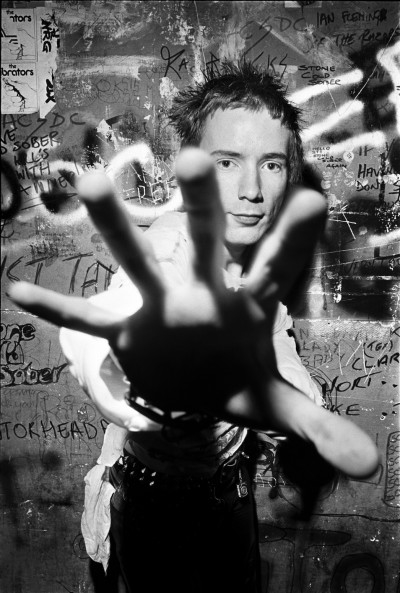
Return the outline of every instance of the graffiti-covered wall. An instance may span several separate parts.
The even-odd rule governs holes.
[[[398,563],[400,487],[399,366],[399,228],[400,34],[397,2],[325,2],[61,1],[42,2],[2,2],[1,73],[2,97],[1,155],[2,163],[1,275],[2,279],[0,465],[1,485],[1,591],[19,593],[94,593],[94,589],[80,527],[84,488],[82,479],[98,458],[106,423],[68,371],[56,328],[16,308],[6,295],[8,283],[22,279],[65,294],[87,297],[105,290],[118,267],[75,194],[74,181],[81,172],[94,167],[106,170],[116,184],[133,222],[144,228],[163,212],[181,207],[173,173],[173,160],[179,146],[166,117],[174,93],[206,72],[219,71],[223,60],[244,58],[268,68],[284,84],[291,100],[303,109],[303,140],[308,163],[317,171],[330,209],[326,232],[311,267],[305,302],[294,311],[294,329],[302,360],[318,386],[328,408],[362,426],[377,443],[382,457],[378,471],[366,481],[336,478],[319,491],[312,515],[305,520],[299,488],[276,464],[276,443],[266,436],[255,477],[263,571],[263,593],[399,593]],[[319,467],[304,468],[305,480]]]

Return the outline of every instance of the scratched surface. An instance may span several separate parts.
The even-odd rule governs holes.
[[[400,50],[397,3],[365,2],[2,2],[2,115],[1,138],[2,174],[1,271],[2,279],[0,464],[2,512],[0,558],[0,591],[22,593],[95,593],[80,529],[84,476],[97,460],[106,424],[68,372],[54,327],[15,308],[4,293],[10,280],[24,279],[63,293],[88,297],[107,288],[117,265],[74,194],[73,176],[92,166],[103,168],[116,182],[133,221],[145,229],[161,213],[181,206],[173,178],[173,162],[178,145],[165,115],[175,92],[206,71],[218,70],[222,59],[245,57],[270,69],[287,88],[290,99],[304,109],[303,139],[308,162],[322,175],[321,189],[329,202],[329,218],[325,237],[311,266],[306,300],[294,310],[295,332],[301,357],[318,386],[328,408],[360,425],[375,439],[381,453],[381,466],[366,482],[337,478],[320,492],[310,519],[301,518],[302,501],[295,481],[281,473],[275,443],[265,437],[255,479],[263,573],[263,593],[399,593],[398,558],[400,491],[399,360],[399,212]],[[304,468],[305,480],[315,469]]]

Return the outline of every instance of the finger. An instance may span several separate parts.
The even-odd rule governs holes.
[[[117,333],[125,316],[102,309],[90,303],[85,299],[77,297],[65,296],[29,283],[20,281],[11,285],[8,290],[8,295],[15,303],[31,313],[40,317],[60,327],[64,327],[86,333],[109,340]]]
[[[94,223],[108,245],[117,261],[121,264],[127,274],[136,285],[142,295],[146,297],[146,302],[160,300],[164,293],[164,288],[161,275],[149,244],[139,230],[134,227],[129,219],[127,212],[122,202],[116,197],[114,188],[107,175],[101,172],[91,172],[84,175],[77,180],[77,192],[84,202]]]
[[[259,302],[266,302],[272,297],[283,301],[288,295],[311,258],[318,240],[325,224],[327,208],[325,198],[315,190],[297,187],[290,193],[272,229],[261,243],[248,276],[247,288]]]
[[[178,182],[180,186],[186,209],[188,213],[189,227],[194,246],[195,253],[194,270],[197,277],[214,287],[222,287],[222,244],[225,226],[224,215],[219,198],[219,193],[215,174],[214,163],[208,154],[197,148],[185,148],[177,157],[175,169]]]

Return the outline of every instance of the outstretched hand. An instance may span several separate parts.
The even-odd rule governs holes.
[[[351,475],[360,476],[369,475],[376,469],[378,458],[375,446],[367,435],[355,425],[318,407],[278,374],[272,342],[272,327],[276,304],[286,296],[312,254],[327,212],[322,196],[313,190],[295,188],[289,196],[272,230],[260,245],[248,277],[247,289],[234,294],[225,288],[222,275],[224,226],[224,215],[220,204],[213,163],[209,156],[199,149],[187,149],[178,156],[176,171],[188,215],[188,222],[194,250],[193,273],[186,284],[175,287],[168,287],[145,236],[133,227],[107,176],[98,172],[85,174],[78,181],[77,191],[116,259],[139,290],[143,298],[143,307],[131,317],[104,310],[80,298],[65,296],[22,282],[11,285],[9,292],[12,299],[27,310],[55,324],[107,339],[131,384],[131,392],[140,394],[146,401],[166,411],[197,411],[258,429],[273,429],[294,434],[313,442],[320,454],[336,467]],[[129,414],[127,402],[101,402],[96,402],[100,410],[112,409],[109,420],[126,427]],[[286,273],[289,261],[291,273]]]

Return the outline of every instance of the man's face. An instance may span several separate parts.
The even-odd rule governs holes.
[[[288,148],[290,131],[281,124],[280,119],[272,119],[267,109],[252,111],[245,108],[223,110],[219,109],[206,120],[200,144],[200,148],[208,152],[215,160],[217,177],[222,205],[226,215],[226,242],[228,247],[241,248],[256,243],[271,225],[284,197],[288,179]]]

